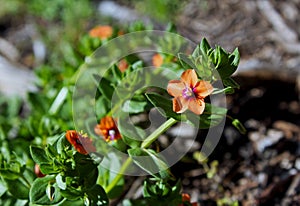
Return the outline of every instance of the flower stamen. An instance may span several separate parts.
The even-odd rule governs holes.
[[[189,100],[187,99],[194,98],[195,97],[194,93],[191,88],[187,87],[182,91],[182,95],[185,99]]]

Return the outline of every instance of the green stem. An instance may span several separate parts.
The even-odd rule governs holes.
[[[144,140],[141,146],[141,148],[146,148],[150,146],[158,137],[173,125],[178,122],[176,121],[178,120],[173,119],[175,118],[171,118],[169,119],[165,122],[150,135]]]
[[[117,109],[119,109],[120,106],[121,108],[121,106],[123,102],[124,101],[118,101],[120,102],[116,104],[107,114],[107,116],[112,116],[112,114],[116,113]]]
[[[117,175],[113,180],[106,188],[105,191],[106,189],[106,193],[109,193],[115,186],[120,180],[122,178],[123,174],[127,169],[130,164],[131,164],[132,160],[129,156],[126,161],[125,161]]]
[[[150,135],[145,139],[141,146],[141,148],[146,148],[150,146],[157,138],[169,128],[176,123],[177,123],[177,120],[171,118],[168,120],[158,128]],[[131,164],[132,160],[130,157],[124,162],[124,163],[121,168],[117,175],[113,180],[106,188],[106,193],[109,193],[115,186],[120,180],[122,178],[123,174],[127,169],[130,164]]]

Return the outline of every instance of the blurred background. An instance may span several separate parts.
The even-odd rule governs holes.
[[[130,0],[108,1],[96,1],[81,0],[74,2],[70,0],[54,0],[46,2],[42,0],[0,0],[1,5],[0,12],[0,70],[1,74],[0,89],[5,94],[19,93],[23,96],[24,90],[33,89],[31,83],[33,78],[31,70],[36,67],[48,61],[54,62],[62,55],[66,56],[69,51],[68,47],[74,47],[80,35],[99,24],[108,24],[121,27],[125,27],[136,21],[144,24],[147,29],[165,29],[170,22],[174,23],[179,33],[197,43],[205,36],[212,45],[218,44],[228,50],[238,47],[241,54],[240,72],[245,71],[266,69],[282,73],[289,74],[293,77],[299,72],[300,60],[299,23],[300,19],[299,14],[300,0],[285,1],[271,0],[250,0],[215,0],[211,1],[203,0],[182,1],[178,0],[156,0],[150,1]]]
[[[212,158],[219,161],[217,176],[211,179],[206,178],[202,170],[182,163],[176,167],[184,176],[183,183],[186,191],[191,193],[193,199],[201,199],[204,205],[226,205],[232,199],[238,200],[244,205],[300,205],[300,107],[299,103],[300,79],[300,0],[181,0],[119,0],[115,1],[63,0],[0,0],[0,100],[10,96],[26,97],[26,91],[38,91],[40,85],[50,85],[51,79],[45,78],[45,82],[36,84],[36,74],[42,76],[51,73],[68,75],[68,67],[80,66],[76,53],[80,37],[97,25],[110,25],[129,31],[132,26],[135,30],[151,29],[164,30],[172,23],[180,34],[197,43],[205,36],[212,46],[217,44],[232,52],[238,46],[241,56],[241,62],[235,77],[241,88],[236,94],[228,97],[229,113],[238,118],[244,123],[248,131],[246,136],[239,135],[230,125],[225,128],[224,135]]]

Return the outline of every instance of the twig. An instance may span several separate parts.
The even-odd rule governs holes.
[[[261,1],[263,0],[257,0],[257,5],[259,9],[260,9],[262,13],[272,25],[280,37],[286,42],[293,43],[297,42],[297,33],[296,33],[291,29],[287,26],[285,22],[281,16],[273,7],[271,3],[267,0]]]

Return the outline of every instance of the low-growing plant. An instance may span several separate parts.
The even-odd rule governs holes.
[[[184,46],[183,38],[174,33],[166,32],[157,37],[158,47],[150,59],[132,52],[125,56],[118,56],[117,61],[102,62],[103,56],[101,48],[105,47],[106,55],[114,56],[120,50],[126,49],[123,44],[106,47],[114,39],[120,43],[133,35],[143,34],[141,40],[152,44],[151,38],[141,32],[131,33],[108,26],[96,26],[96,27],[80,38],[77,50],[78,57],[74,56],[82,66],[67,64],[63,74],[52,70],[50,65],[46,65],[37,70],[39,91],[28,94],[29,111],[22,107],[22,102],[16,99],[0,102],[2,108],[11,108],[3,110],[4,118],[0,118],[1,123],[0,130],[1,145],[0,164],[0,205],[109,205],[110,200],[121,199],[123,205],[168,205],[172,206],[187,205],[197,205],[197,201],[192,204],[189,195],[183,193],[180,179],[172,174],[171,163],[161,152],[164,148],[158,140],[170,128],[181,123],[186,123],[197,130],[213,128],[223,122],[226,117],[241,133],[246,132],[238,120],[227,116],[227,109],[216,104],[210,97],[234,92],[239,86],[231,77],[238,67],[240,55],[237,49],[230,53],[219,46],[212,48],[205,38],[192,51]],[[128,182],[126,175],[144,176],[142,197],[135,199],[122,199]],[[208,177],[212,177],[217,167],[213,162],[209,167],[204,160],[210,152],[206,152],[202,158],[196,155],[195,158],[207,166]],[[148,127],[155,123],[149,116],[155,110],[158,117],[164,118],[164,122],[155,127]],[[133,46],[139,45],[140,38],[133,38]],[[171,142],[182,137],[169,137]],[[88,79],[84,79],[85,72],[90,72]],[[16,118],[20,112],[24,112],[23,117]],[[175,55],[163,51],[175,51]],[[93,98],[88,99],[90,90]],[[97,53],[98,46],[101,51]]]

